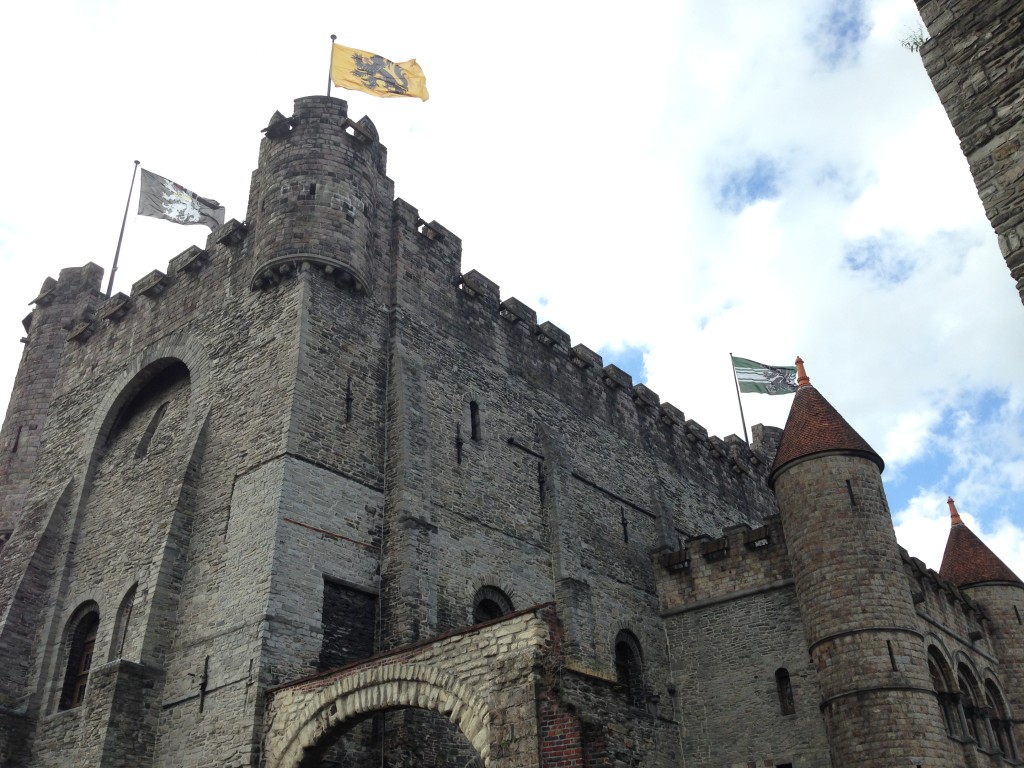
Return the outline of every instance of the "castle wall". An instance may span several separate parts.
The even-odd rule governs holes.
[[[958,136],[987,215],[998,238],[1000,248],[1022,300],[1024,296],[1024,126],[1019,105],[1024,97],[1024,81],[1020,76],[1022,54],[1020,42],[1024,33],[1024,8],[1015,0],[991,0],[981,3],[964,0],[917,0],[917,6],[931,38],[920,49],[925,67]]]
[[[0,440],[21,420],[36,419],[35,449],[6,464],[18,524],[0,562],[0,659],[13,671],[0,682],[0,732],[28,733],[21,748],[42,765],[58,764],[71,752],[96,765],[255,765],[261,756],[267,690],[341,663],[338,680],[381,666],[367,656],[455,635],[467,669],[500,666],[517,655],[491,629],[499,650],[484,659],[473,655],[474,598],[485,586],[505,593],[516,612],[541,603],[558,648],[537,699],[518,722],[538,746],[529,761],[596,766],[629,759],[646,765],[825,764],[830,746],[820,708],[842,699],[835,740],[856,744],[853,702],[884,689],[914,690],[880,705],[916,723],[939,715],[922,666],[927,638],[983,668],[997,650],[983,616],[958,596],[950,600],[898,555],[878,479],[860,466],[840,494],[817,492],[845,466],[816,473],[801,464],[779,481],[795,510],[815,507],[807,524],[787,523],[787,543],[767,479],[780,431],[755,428],[755,443],[718,438],[559,329],[476,272],[462,272],[460,240],[394,194],[372,122],[350,120],[340,99],[298,99],[292,118],[276,114],[265,131],[245,226],[233,221],[124,293],[104,300],[94,270],[62,273],[51,305],[40,299],[23,361],[24,385]],[[82,706],[62,706],[75,621],[88,610],[98,611],[97,659]],[[406,743],[439,730],[420,715],[367,719],[334,754],[363,754],[369,745]],[[616,658],[622,636],[636,642],[637,669]],[[289,707],[302,712],[311,704],[290,686]],[[929,724],[925,753],[945,757]],[[508,734],[474,748],[479,756],[513,738]],[[918,602],[907,585],[917,579],[927,595]],[[360,718],[375,710],[354,694]],[[847,491],[865,506],[847,510]]]
[[[755,765],[821,766],[830,764],[829,747],[820,710],[820,696],[814,671],[810,664],[786,544],[777,516],[762,527],[735,526],[718,538],[700,537],[684,543],[683,548],[661,556],[659,585],[670,654],[671,670],[682,733],[681,766]]]
[[[709,438],[703,430],[614,367],[604,368],[596,354],[573,346],[566,335],[515,300],[500,302],[496,286],[481,275],[460,276],[459,254],[446,230],[433,223],[417,229],[415,211],[396,204],[396,311],[394,315],[389,461],[397,463],[384,557],[384,642],[408,642],[464,624],[472,609],[471,596],[478,586],[489,583],[511,594],[515,607],[555,599],[566,624],[566,641],[581,665],[612,679],[615,633],[626,628],[640,639],[648,669],[664,670],[667,663],[649,552],[694,533],[746,521],[756,522],[775,508],[764,482],[765,460],[755,458],[745,446]],[[652,674],[652,691],[665,695],[664,672]]]

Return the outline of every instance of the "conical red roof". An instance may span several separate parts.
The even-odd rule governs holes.
[[[953,500],[949,497],[948,502],[951,514],[951,526],[939,572],[939,576],[961,587],[994,582],[1014,582],[1020,584],[1021,580],[964,524],[958,514]]]
[[[769,477],[769,484],[773,485],[778,474],[789,464],[818,453],[837,452],[863,456],[876,463],[881,472],[884,468],[884,462],[865,440],[854,430],[838,412],[810,383],[803,369],[802,360],[797,359],[800,386],[796,392],[778,450]]]

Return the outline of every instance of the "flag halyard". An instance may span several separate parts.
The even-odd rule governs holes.
[[[397,63],[379,55],[333,43],[330,78],[337,87],[360,91],[380,97],[415,97],[425,101],[429,98],[425,76],[415,59]]]
[[[788,394],[797,391],[797,368],[792,366],[775,366],[767,365],[748,359],[733,356],[732,361],[740,392],[754,392],[772,395]]]
[[[224,223],[225,209],[215,200],[202,197],[179,184],[142,168],[138,214],[142,215],[166,219],[175,223],[186,225],[202,224],[215,229]]]

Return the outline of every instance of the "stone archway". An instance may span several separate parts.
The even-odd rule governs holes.
[[[515,613],[464,631],[454,632],[333,671],[278,687],[268,693],[265,745],[266,768],[305,768],[307,758],[349,723],[372,713],[414,707],[444,715],[460,730],[488,768],[536,764],[538,751],[534,677],[534,669],[550,640],[553,611],[549,605]]]
[[[299,708],[298,719],[280,738],[281,759],[277,760],[271,755],[268,765],[283,768],[296,768],[302,764],[303,755],[343,723],[366,714],[392,709],[411,707],[433,711],[448,717],[466,737],[480,755],[485,764],[489,766],[490,729],[488,705],[455,677],[420,664],[392,663],[362,671],[353,676],[344,678],[314,695]]]

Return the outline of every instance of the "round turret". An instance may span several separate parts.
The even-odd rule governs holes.
[[[970,530],[959,515],[953,499],[949,498],[951,526],[939,572],[940,576],[956,585],[964,594],[981,605],[990,621],[991,642],[999,659],[1000,696],[1005,696],[1009,712],[1001,712],[998,701],[994,712],[989,713],[993,733],[1001,740],[1000,730],[1014,728],[1011,753],[1024,743],[1024,723],[1019,722],[1024,711],[1024,582]]]
[[[301,265],[310,264],[359,292],[374,292],[377,280],[374,262],[386,242],[394,185],[386,176],[386,150],[379,142],[375,127],[366,117],[356,123],[348,118],[346,102],[336,98],[317,96],[297,99],[291,119],[276,112],[264,132],[258,169],[254,175],[248,222],[255,224],[253,288],[258,288],[285,278]]]
[[[769,479],[777,497],[809,650],[817,674],[834,766],[951,766],[956,763],[937,758],[949,748],[935,694],[931,690],[924,639],[916,627],[915,612],[881,482],[882,459],[810,383],[798,357],[799,385]]]

